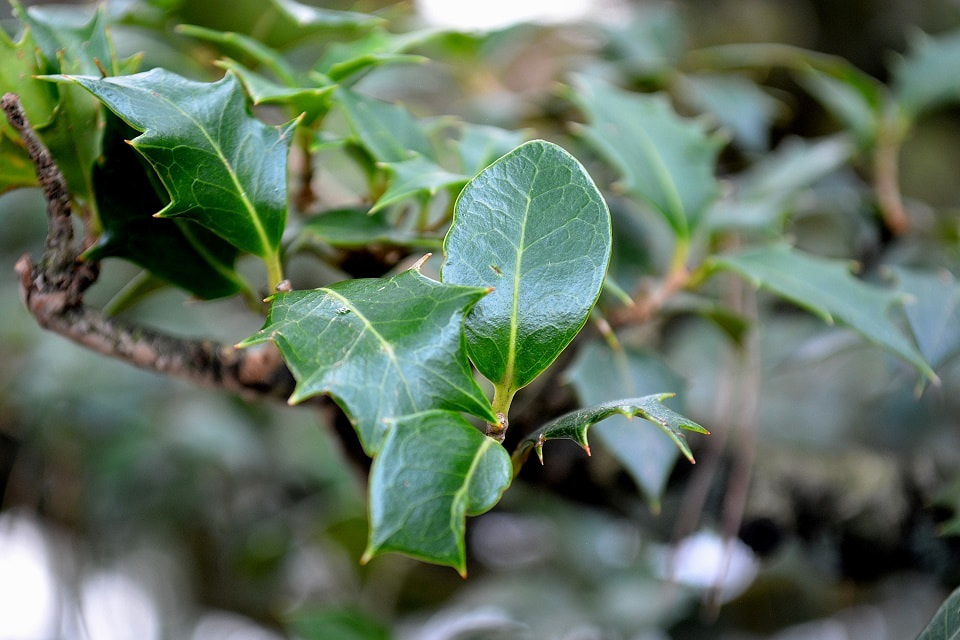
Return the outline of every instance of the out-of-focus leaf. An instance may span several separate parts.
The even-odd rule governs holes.
[[[705,428],[682,415],[673,411],[662,404],[662,400],[673,397],[672,392],[647,396],[611,401],[572,412],[551,421],[523,440],[518,446],[513,456],[515,472],[525,462],[531,450],[535,450],[542,464],[542,448],[546,441],[560,439],[573,440],[589,453],[590,449],[587,438],[587,432],[590,426],[608,417],[619,414],[627,418],[640,417],[655,424],[665,432],[690,462],[694,462],[693,456],[682,430],[686,430],[704,434],[710,434]]]
[[[960,640],[960,588],[956,588],[941,605],[929,623],[916,639],[918,640]]]
[[[378,621],[368,614],[362,612],[338,608],[329,610],[315,611],[299,611],[290,616],[288,625],[302,640],[389,640],[390,635],[387,629]]]
[[[336,94],[337,101],[358,140],[377,162],[398,162],[409,159],[416,153],[428,158],[434,157],[428,138],[411,113],[404,106],[383,102],[340,86]]]
[[[558,355],[581,329],[600,293],[610,256],[610,215],[602,196],[580,163],[559,146],[543,141],[527,142],[489,166],[464,187],[455,206],[454,220],[444,242],[446,257],[441,274],[445,282],[494,289],[474,307],[465,324],[469,353],[480,372],[504,390],[508,397],[538,376]]]
[[[611,58],[616,64],[624,66],[629,73],[644,76],[656,76],[662,74],[676,64],[684,50],[687,35],[683,19],[675,6],[666,4],[640,6],[632,20],[625,27],[609,29],[607,33]]]
[[[43,72],[37,63],[36,46],[27,26],[17,41],[13,40],[0,28],[0,94],[13,93],[17,95],[29,120],[35,129],[45,127],[52,117],[56,103],[56,91],[47,83],[37,81],[33,76]],[[3,161],[0,165],[0,193],[12,188],[35,185],[37,181],[32,165],[26,152],[19,144],[19,136],[5,118],[0,118],[0,153]]]
[[[934,37],[919,32],[912,40],[910,52],[895,65],[892,71],[892,86],[898,103],[908,116],[915,118],[924,112],[944,105],[960,101],[960,75],[956,74],[957,62],[960,58],[960,31],[955,31]]]
[[[301,236],[305,238],[314,238],[332,247],[359,248],[375,244],[405,247],[419,247],[437,249],[442,248],[442,237],[422,236],[400,229],[391,224],[382,211],[371,214],[359,209],[338,209],[325,212],[308,219],[301,228]]]
[[[924,358],[889,318],[889,310],[894,304],[903,303],[901,294],[864,283],[851,275],[849,262],[822,258],[803,253],[783,243],[770,246],[754,248],[742,252],[711,257],[708,262],[710,269],[734,271],[759,287],[764,287],[820,316],[825,322],[832,323],[836,318],[872,342],[908,361],[930,380],[936,380],[937,376]]]
[[[230,296],[246,286],[233,268],[238,251],[229,244],[200,226],[185,220],[155,218],[154,214],[164,206],[148,173],[149,169],[126,141],[137,133],[112,114],[107,120],[101,159],[93,169],[93,184],[101,224],[103,231],[96,244],[85,253],[86,259],[121,257],[141,266],[155,275],[201,298],[207,299]]]
[[[883,116],[884,92],[882,85],[872,79],[864,79],[859,71],[850,69],[841,75],[828,73],[814,68],[810,68],[801,72],[799,76],[805,86],[845,127],[851,131],[862,148],[868,148],[876,142],[879,122]]]
[[[369,493],[371,526],[365,561],[382,552],[396,551],[424,560],[453,567],[465,577],[465,517],[482,514],[496,504],[512,479],[510,457],[499,443],[483,434],[458,414],[448,411],[428,411],[388,421],[388,434],[371,468]]]
[[[34,167],[26,151],[12,140],[0,132],[0,194],[13,189],[34,186],[38,183]]]
[[[734,141],[747,151],[762,152],[769,148],[769,136],[772,123],[780,108],[780,104],[756,84],[744,76],[735,74],[704,74],[685,76],[679,86],[683,92],[685,100],[713,117],[732,134]]]
[[[388,430],[384,419],[435,409],[468,412],[495,423],[496,419],[489,402],[475,381],[463,345],[463,316],[487,291],[480,288],[437,283],[412,269],[390,278],[347,280],[321,289],[283,293],[273,296],[267,321],[260,331],[242,342],[241,346],[274,340],[298,384],[289,402],[296,403],[319,394],[330,394],[350,417],[368,454],[379,451]]]
[[[470,178],[468,176],[447,171],[432,161],[420,155],[416,155],[408,159],[400,161],[381,164],[390,175],[390,185],[373,206],[370,211],[374,213],[390,205],[419,196],[432,196],[442,190],[455,189],[459,191]]]
[[[960,352],[960,286],[953,275],[947,271],[922,271],[900,267],[892,267],[899,288],[904,296],[906,317],[921,354],[935,370]]]
[[[346,42],[338,43],[328,46],[313,68],[336,83],[351,84],[360,78],[366,72],[383,65],[421,63],[428,59],[421,56],[404,53],[411,48],[425,43],[439,34],[437,30],[430,29],[398,34],[390,33],[384,30],[373,30],[361,38]]]
[[[261,41],[246,35],[229,31],[220,31],[195,25],[183,24],[177,26],[176,31],[184,35],[216,44],[235,54],[239,53],[271,71],[281,80],[291,85],[295,83],[295,73],[280,53],[265,45]]]
[[[525,141],[526,135],[521,131],[514,131],[486,125],[464,123],[460,125],[462,133],[457,145],[461,171],[468,176],[474,176],[493,162],[521,144]]]
[[[797,198],[807,189],[823,178],[835,172],[849,160],[855,149],[851,141],[844,136],[836,136],[814,141],[790,139],[781,144],[776,150],[764,156],[754,165],[735,179],[729,196],[717,202],[710,216],[710,226],[721,229],[767,229],[781,231],[777,223],[788,214]]]
[[[277,256],[286,218],[287,151],[292,135],[292,125],[282,128],[265,125],[250,114],[239,81],[230,73],[216,83],[193,82],[165,70],[155,69],[144,73],[114,78],[59,76],[58,80],[73,82],[87,89],[130,125],[143,133],[132,141],[132,145],[150,161],[172,200],[158,215],[191,220],[207,228],[238,248],[268,260]]]
[[[327,114],[332,106],[332,96],[335,89],[333,85],[318,87],[293,87],[281,85],[257,73],[230,59],[218,61],[217,65],[237,75],[255,105],[271,104],[288,106],[293,116],[302,114],[301,124],[308,126]]]
[[[716,157],[722,142],[719,138],[708,135],[704,124],[680,118],[662,95],[641,95],[621,90],[599,79],[582,76],[576,80],[575,100],[585,112],[590,125],[581,128],[586,137],[621,174],[624,191],[647,202],[662,215],[678,238],[689,238],[718,193],[718,184],[714,176]]]
[[[678,390],[684,387],[684,381],[661,362],[645,354],[633,350],[614,352],[602,341],[594,341],[579,353],[567,374],[582,404],[587,406],[598,405],[612,397],[635,397],[642,392],[668,389]],[[642,491],[653,509],[657,511],[669,475],[680,453],[678,448],[658,431],[650,429],[638,429],[624,415],[612,415],[595,426],[592,433],[600,442],[627,470]]]

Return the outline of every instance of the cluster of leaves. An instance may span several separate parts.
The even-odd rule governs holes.
[[[530,451],[555,438],[571,438],[587,448],[586,429],[603,418],[592,433],[628,469],[652,504],[657,504],[680,450],[693,459],[680,430],[704,430],[660,403],[681,381],[649,354],[627,343],[629,328],[659,314],[700,315],[721,326],[734,342],[742,339],[752,319],[723,301],[724,272],[852,330],[913,366],[927,382],[958,352],[958,336],[929,329],[954,317],[954,303],[944,307],[940,274],[897,266],[893,289],[854,276],[849,261],[816,255],[784,241],[810,187],[849,164],[863,164],[879,215],[894,234],[911,225],[896,185],[896,154],[911,127],[927,112],[958,97],[957,79],[943,68],[958,50],[958,37],[922,38],[894,68],[889,88],[842,60],[784,46],[730,46],[686,53],[662,21],[646,19],[609,35],[614,55],[567,78],[566,103],[580,114],[573,141],[596,157],[597,172],[614,182],[603,196],[582,165],[561,147],[512,130],[423,117],[362,90],[362,81],[426,59],[416,54],[444,34],[428,31],[395,34],[376,16],[319,9],[284,0],[271,0],[261,16],[266,32],[238,16],[232,25],[180,25],[177,33],[220,51],[221,80],[201,83],[159,68],[133,74],[137,60],[117,60],[107,35],[104,9],[82,26],[58,24],[46,14],[14,4],[22,29],[16,39],[4,37],[0,89],[15,92],[66,173],[74,197],[99,235],[87,258],[117,257],[135,262],[149,275],[205,299],[241,295],[256,309],[259,289],[276,290],[292,257],[311,254],[335,269],[342,251],[387,247],[395,257],[442,247],[445,256],[437,281],[421,274],[424,264],[375,278],[346,279],[314,289],[273,293],[264,328],[240,345],[274,341],[298,382],[291,403],[327,393],[347,412],[367,453],[374,458],[369,490],[371,528],[366,557],[391,550],[465,570],[464,519],[494,507]],[[521,441],[511,457],[501,443],[514,395],[546,371],[592,316],[603,326],[620,327],[580,349],[569,376],[585,409],[550,422]],[[767,136],[779,106],[747,73],[785,68],[836,118],[842,132],[822,140],[789,140],[772,150]],[[32,170],[12,131],[0,128],[0,192],[33,184]],[[354,205],[329,205],[314,189],[314,168],[363,176]],[[637,224],[657,243],[611,237],[610,201],[615,225]],[[236,268],[244,254],[261,260],[267,277],[254,285]],[[745,167],[721,182],[720,151],[737,154]],[[909,291],[917,301],[905,313],[907,334],[890,315]],[[291,148],[302,165],[296,194],[287,193]],[[636,429],[620,417],[645,417],[666,431]],[[492,400],[475,380],[474,367],[493,386]],[[316,56],[296,55],[303,42],[320,49]],[[680,116],[675,105],[704,114],[696,120]]]

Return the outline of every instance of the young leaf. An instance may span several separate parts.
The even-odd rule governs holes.
[[[638,351],[613,352],[604,342],[597,340],[578,353],[577,357],[567,374],[582,404],[588,406],[599,404],[611,397],[632,397],[645,390],[682,388],[684,381],[659,361]],[[659,509],[659,503],[669,475],[680,453],[679,449],[658,431],[650,429],[638,429],[625,416],[613,415],[596,425],[592,433],[612,456],[618,460],[633,478],[655,511]]]
[[[369,211],[374,213],[388,206],[419,195],[432,196],[441,190],[455,188],[460,189],[469,180],[469,176],[449,172],[433,162],[418,154],[406,160],[381,164],[391,176],[390,186]]]
[[[246,286],[233,268],[238,251],[217,236],[187,220],[158,219],[152,215],[164,206],[149,175],[150,169],[126,141],[136,133],[114,115],[107,118],[101,159],[93,169],[93,182],[99,217],[103,231],[96,244],[85,253],[85,258],[121,257],[141,266],[157,276],[205,300],[234,294]]]
[[[916,639],[918,640],[960,640],[960,588],[956,588],[941,605],[928,624]]]
[[[433,152],[428,139],[411,113],[403,106],[377,100],[346,88],[340,87],[336,94],[336,98],[354,134],[363,146],[377,162],[398,162],[408,159],[417,153],[427,158],[433,158]]]
[[[784,244],[750,249],[739,253],[715,256],[709,259],[710,268],[728,270],[740,274],[756,286],[766,288],[822,317],[828,324],[837,318],[868,339],[913,364],[925,376],[933,381],[938,378],[925,359],[889,319],[888,313],[891,306],[903,300],[898,293],[867,284],[852,276],[848,262],[817,257],[805,254]]]
[[[716,158],[722,142],[719,138],[707,136],[704,124],[681,119],[661,95],[640,95],[624,91],[597,79],[584,76],[577,78],[575,100],[585,112],[590,124],[582,128],[586,137],[622,175],[622,187],[626,192],[647,202],[663,216],[675,234],[682,239],[689,238],[718,193],[718,184],[714,176]]]
[[[271,269],[271,280],[279,275],[279,245],[286,218],[287,202],[286,155],[292,136],[292,124],[282,129],[266,125],[251,116],[239,80],[231,73],[216,83],[193,82],[161,68],[142,73],[114,78],[60,76],[54,79],[74,82],[87,89],[130,125],[142,133],[131,144],[150,161],[171,197],[170,203],[156,215],[192,220],[209,229],[238,248],[263,258]]]
[[[448,411],[430,411],[390,420],[386,439],[372,466],[369,493],[371,527],[364,562],[380,553],[391,551],[401,552],[419,559],[453,567],[465,577],[465,517],[482,514],[494,506],[512,480],[510,457],[500,444],[483,434],[458,414]]]
[[[348,280],[321,289],[275,294],[267,320],[261,331],[240,343],[240,347],[268,340],[275,341],[298,384],[289,402],[293,404],[324,392],[334,397],[353,421],[365,450],[371,455],[379,450],[386,434],[384,419],[435,409],[468,412],[490,421],[497,420],[488,401],[474,379],[463,344],[463,315],[487,292],[482,288],[436,283],[412,269],[390,278]]]
[[[559,354],[581,329],[598,297],[610,257],[611,223],[606,203],[582,165],[560,147],[544,141],[533,141],[520,146],[488,167],[467,184],[456,202],[453,222],[444,242],[446,257],[441,273],[444,282],[492,288],[493,292],[476,305],[465,323],[469,353],[480,372],[498,386],[506,398],[536,378]]]
[[[686,430],[704,434],[710,434],[705,428],[689,419],[671,410],[662,404],[663,399],[673,397],[672,392],[612,401],[571,412],[548,423],[522,441],[513,454],[513,464],[515,473],[526,460],[531,450],[535,450],[542,464],[543,461],[542,448],[546,441],[560,439],[573,440],[589,453],[590,449],[587,438],[587,432],[590,426],[608,417],[619,414],[627,418],[638,416],[655,424],[665,432],[690,462],[694,462],[692,453],[681,430]]]

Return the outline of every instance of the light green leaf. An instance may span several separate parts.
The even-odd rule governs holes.
[[[453,222],[444,242],[446,257],[441,273],[444,282],[492,288],[493,292],[474,307],[466,322],[467,345],[472,359],[482,374],[502,388],[507,397],[536,378],[553,361],[583,326],[600,292],[610,256],[610,215],[604,200],[584,168],[562,148],[541,140],[524,144],[495,162],[469,182],[457,199]]]
[[[916,639],[918,640],[960,640],[960,588],[956,588],[941,605],[929,623]]]
[[[876,143],[879,126],[886,100],[886,94],[881,84],[872,78],[853,68],[836,70],[832,73],[812,68],[800,71],[799,77],[808,90],[846,127],[852,131],[861,148],[868,148]]]
[[[622,190],[647,202],[663,216],[678,238],[689,238],[718,193],[718,184],[714,176],[716,158],[722,143],[721,138],[708,136],[704,123],[681,119],[662,95],[640,95],[619,89],[599,79],[583,76],[576,78],[574,98],[586,114],[589,124],[582,129],[585,136],[622,175]]]
[[[390,420],[386,439],[371,468],[369,495],[371,527],[364,561],[382,552],[395,551],[423,560],[453,567],[465,576],[465,517],[482,514],[494,506],[512,479],[510,457],[499,443],[484,435],[458,414],[448,411],[430,411]]]
[[[403,106],[384,102],[342,87],[336,92],[336,98],[354,134],[361,144],[377,162],[399,162],[408,159],[417,153],[427,158],[433,158],[433,153],[429,140],[411,113]]]
[[[524,142],[526,137],[525,132],[509,130],[491,126],[466,123],[461,123],[460,128],[462,132],[457,145],[461,171],[468,176],[474,176],[493,162]]]
[[[378,29],[370,32],[361,38],[346,42],[333,44],[325,49],[324,53],[314,66],[314,70],[340,84],[353,84],[366,72],[383,65],[420,63],[427,62],[426,57],[404,53],[411,48],[427,42],[442,32],[432,29],[420,30],[406,33],[396,34]]]
[[[654,395],[611,401],[572,412],[551,421],[521,441],[513,455],[513,461],[515,472],[525,462],[531,450],[535,450],[542,464],[543,461],[542,448],[548,440],[565,439],[573,440],[589,453],[590,449],[587,438],[587,432],[590,426],[611,416],[619,414],[627,418],[640,417],[655,424],[665,432],[690,462],[694,462],[693,455],[681,430],[686,430],[704,434],[710,434],[705,428],[689,419],[673,411],[662,404],[662,400],[673,397],[673,393],[663,393]]]
[[[659,361],[643,353],[634,350],[615,352],[600,340],[593,342],[580,352],[567,374],[582,404],[587,406],[598,405],[612,397],[634,397],[642,392],[661,389],[681,389],[684,385],[683,380]],[[622,415],[612,415],[593,428],[593,433],[600,442],[626,469],[643,492],[654,511],[659,511],[659,504],[669,476],[681,451],[664,434],[652,429],[637,429],[635,424]]]
[[[110,78],[60,76],[57,80],[74,82],[91,92],[131,126],[144,133],[132,141],[133,146],[150,161],[172,200],[158,215],[162,217],[180,217],[197,222],[240,249],[265,259],[276,258],[286,218],[287,204],[287,149],[292,137],[292,124],[282,129],[265,125],[250,114],[239,81],[230,73],[216,83],[193,82],[161,68],[139,74]]]
[[[230,59],[226,59],[217,62],[217,65],[235,74],[243,84],[246,91],[255,105],[268,104],[283,105],[290,108],[291,115],[302,115],[301,124],[308,126],[327,114],[332,106],[332,97],[336,86],[308,87],[286,86],[277,83],[257,73]]]
[[[261,331],[242,342],[240,347],[269,340],[275,341],[298,384],[289,402],[296,403],[318,394],[330,394],[350,417],[368,454],[379,451],[387,430],[384,419],[435,409],[467,412],[491,421],[497,420],[488,401],[474,379],[463,344],[463,315],[487,292],[482,288],[436,283],[412,269],[390,278],[348,280],[320,289],[283,293],[273,296],[267,320]]]
[[[442,249],[442,238],[433,236],[422,236],[398,228],[390,222],[382,211],[370,214],[364,209],[335,209],[309,218],[302,226],[300,232],[301,238],[307,241],[318,240],[332,247],[353,248],[361,248],[376,244],[390,246]]]
[[[405,160],[380,164],[391,176],[388,188],[369,211],[373,213],[393,204],[418,196],[434,196],[438,191],[455,188],[459,191],[468,180],[468,176],[447,171],[432,161],[418,154]]]
[[[953,274],[945,270],[935,271],[925,271],[900,267],[892,267],[896,282],[905,299],[905,315],[921,354],[935,369],[960,353],[960,305],[960,288]]]
[[[183,24],[176,27],[176,31],[184,35],[216,44],[234,52],[239,53],[274,73],[278,79],[291,87],[296,84],[296,73],[280,53],[262,43],[261,41],[246,35],[229,31],[221,31],[194,25]],[[238,62],[236,66],[243,67]]]
[[[899,104],[909,117],[915,118],[924,112],[948,104],[960,102],[960,76],[956,73],[957,63],[960,58],[960,31],[955,31],[934,37],[918,32],[912,40],[910,51],[907,55],[899,60],[892,70],[892,86]]]
[[[722,126],[728,130],[736,143],[748,151],[761,152],[768,149],[771,125],[781,108],[780,103],[747,77],[737,74],[703,74],[684,76],[678,86],[687,102],[708,113]]]
[[[926,360],[889,319],[890,306],[903,302],[899,293],[867,284],[857,279],[850,273],[850,262],[822,258],[803,253],[784,244],[777,244],[772,246],[749,249],[743,252],[712,257],[708,262],[711,269],[732,271],[741,275],[758,287],[764,287],[818,315],[829,323],[839,320],[871,341],[908,361],[930,380],[935,381],[937,377]]]

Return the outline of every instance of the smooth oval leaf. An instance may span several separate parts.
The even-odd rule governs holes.
[[[196,83],[161,68],[142,73],[118,77],[59,76],[53,79],[75,82],[91,92],[131,126],[144,133],[133,140],[132,145],[150,161],[171,198],[170,204],[157,214],[162,217],[183,216],[209,229],[241,250],[266,258],[277,254],[286,219],[287,203],[287,150],[292,137],[292,125],[282,128],[267,126],[251,115],[240,83],[231,72],[216,83]]]
[[[580,162],[558,146],[541,140],[524,144],[492,164],[467,184],[456,202],[453,222],[444,242],[446,257],[442,270],[443,281],[456,284],[494,288],[492,292],[475,306],[466,321],[467,344],[471,358],[482,374],[511,393],[529,383],[548,367],[581,329],[597,299],[610,258],[611,222],[606,203]]]
[[[489,401],[476,383],[466,355],[462,330],[464,314],[486,293],[485,289],[438,283],[411,269],[391,278],[348,280],[315,290],[275,294],[263,329],[238,345],[243,346],[271,340],[275,342],[298,383],[289,403],[296,403],[318,394],[331,394],[350,417],[368,454],[378,451],[386,434],[384,419],[435,409],[467,412],[488,420],[496,420]]]
[[[364,561],[386,551],[400,552],[419,559],[453,567],[465,576],[465,517],[484,513],[496,504],[512,480],[510,457],[499,443],[484,435],[458,414],[447,411],[432,411],[390,420],[388,435],[372,466],[369,493],[371,528]]]
[[[710,434],[705,428],[682,415],[673,411],[662,404],[663,400],[674,396],[673,392],[612,401],[574,411],[551,421],[520,442],[513,455],[513,461],[515,472],[525,462],[531,450],[535,450],[542,464],[542,448],[546,441],[560,439],[572,440],[590,453],[587,435],[589,427],[604,419],[617,414],[630,418],[638,416],[655,424],[665,432],[690,462],[695,462],[692,453],[681,430],[687,430],[704,434]]]

